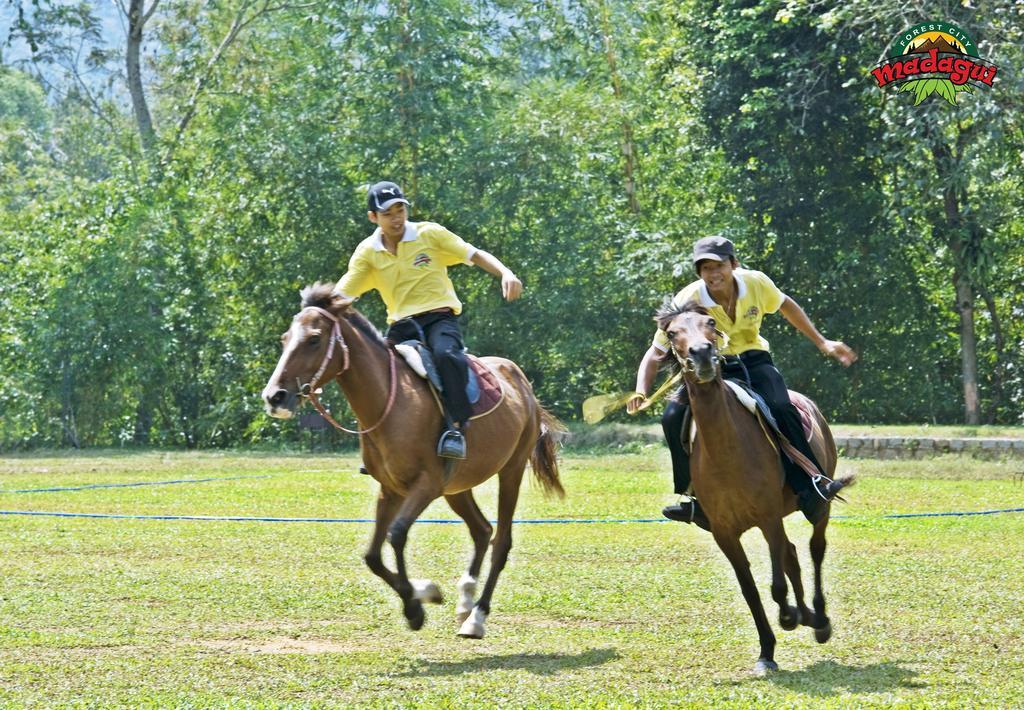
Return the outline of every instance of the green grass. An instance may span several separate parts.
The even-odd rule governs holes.
[[[414,576],[434,578],[449,595],[442,607],[430,607],[423,631],[406,629],[397,598],[360,560],[371,528],[364,524],[217,522],[0,516],[0,702],[17,706],[86,705],[209,705],[612,706],[1017,706],[1023,697],[1024,514],[892,519],[885,514],[1024,507],[1024,487],[1013,479],[1021,464],[944,457],[925,461],[844,461],[840,467],[861,477],[830,529],[825,585],[836,635],[821,647],[806,629],[777,631],[780,672],[761,680],[748,674],[757,656],[757,635],[728,564],[706,532],[670,523],[517,525],[511,560],[500,582],[485,640],[468,641],[455,637],[454,588],[470,548],[462,525],[419,525],[411,533],[409,559]],[[145,514],[329,517],[370,517],[377,484],[356,472],[357,458],[330,456],[99,452],[72,455],[24,455],[0,460],[0,510]],[[658,446],[634,454],[569,456],[562,464],[567,500],[545,500],[536,485],[525,486],[517,517],[653,518],[668,501],[667,454]],[[231,476],[268,476],[189,484],[12,494],[15,489]],[[778,615],[768,591],[766,549],[759,535],[750,532],[744,539],[769,615]],[[786,526],[799,548],[808,586],[807,524],[792,516]],[[477,496],[486,514],[494,517],[495,487],[489,483]],[[452,518],[444,503],[435,503],[423,517]]]
[[[662,428],[658,423],[626,423],[608,422],[595,425],[573,422],[570,426],[571,436],[567,445],[570,451],[616,450],[636,453],[648,445],[660,446],[663,440]],[[942,438],[1007,438],[1024,439],[1024,427],[1016,426],[916,425],[871,425],[832,423],[831,428],[834,436]]]

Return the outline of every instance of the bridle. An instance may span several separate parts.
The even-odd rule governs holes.
[[[390,383],[388,400],[383,413],[377,423],[367,429],[353,430],[341,426],[330,414],[320,402],[317,395],[319,382],[333,356],[336,344],[340,347],[343,357],[343,364],[336,377],[347,371],[350,365],[349,350],[342,334],[339,318],[325,309],[317,306],[308,306],[302,310],[313,310],[332,321],[332,330],[326,353],[319,368],[308,383],[299,385],[299,395],[308,398],[320,415],[336,428],[347,433],[359,435],[366,434],[378,428],[387,417],[395,401],[397,390],[396,361],[393,349],[388,348],[390,360]]]
[[[696,364],[692,357],[688,355],[684,358],[679,358],[678,353],[675,355],[680,364],[681,370],[684,374],[696,374],[697,370]],[[717,347],[712,343],[712,350],[711,361],[712,365],[715,370],[717,375],[719,371],[720,359],[717,353]]]
[[[674,343],[670,340],[670,346],[674,355],[679,363],[683,374],[696,374],[697,370],[696,363],[688,353],[685,357],[681,357],[679,353],[675,348]],[[725,333],[715,328],[716,339],[709,340],[711,348],[711,363],[717,377],[720,373],[721,358],[718,353],[717,338],[723,338]]]

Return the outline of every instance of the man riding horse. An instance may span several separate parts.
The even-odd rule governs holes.
[[[707,308],[726,341],[721,352],[723,377],[745,382],[765,400],[782,433],[802,455],[808,459],[824,474],[803,432],[800,414],[790,400],[787,387],[769,352],[769,344],[759,333],[763,315],[777,311],[823,353],[848,366],[857,360],[857,354],[844,343],[824,338],[797,302],[782,292],[765,273],[740,268],[732,241],[720,236],[699,239],[694,246],[692,261],[699,278],[678,292],[671,302],[676,308],[691,300]],[[662,426],[671,454],[675,494],[687,495],[690,488],[689,456],[683,442],[683,427],[688,401],[685,385],[670,399],[662,418]],[[826,479],[815,488],[808,473],[783,454],[786,479],[798,496],[800,509],[811,523],[817,523],[828,511],[828,502],[842,485]],[[670,340],[660,328],[638,368],[635,396],[626,404],[630,414],[636,413],[647,396],[660,364],[670,353]],[[665,508],[662,513],[669,519],[707,526],[707,520],[696,497]]]
[[[447,272],[448,267],[459,263],[474,264],[501,279],[502,295],[508,302],[517,299],[522,293],[522,282],[496,257],[471,245],[437,223],[408,221],[408,202],[399,186],[392,182],[378,182],[369,189],[367,218],[378,226],[376,230],[358,245],[351,257],[347,271],[337,283],[336,293],[354,299],[369,290],[376,289],[387,307],[388,339],[393,342],[421,339],[433,354],[442,386],[441,395],[450,423],[438,442],[437,453],[445,458],[462,459],[466,458],[466,443],[462,432],[471,416],[471,406],[467,395],[468,367],[458,317],[463,308]]]

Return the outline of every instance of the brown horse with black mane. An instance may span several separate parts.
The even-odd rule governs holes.
[[[400,595],[410,628],[418,631],[425,619],[422,600],[440,604],[442,597],[435,583],[408,578],[404,553],[409,528],[432,501],[441,496],[468,525],[474,545],[469,568],[459,581],[460,602],[457,607],[461,637],[482,638],[497,579],[506,563],[512,540],[512,522],[527,460],[546,493],[563,494],[555,455],[562,425],[539,404],[524,373],[512,361],[495,357],[481,358],[499,378],[504,398],[494,410],[473,422],[466,430],[468,457],[457,464],[449,477],[435,447],[443,416],[426,382],[395,355],[393,348],[367,320],[352,307],[352,301],[332,293],[333,284],[316,284],[302,290],[302,308],[282,337],[283,353],[262,395],[269,415],[280,418],[292,417],[302,396],[314,395],[318,385],[336,378],[359,422],[361,453],[369,472],[380,484],[375,528],[365,559],[368,566]],[[474,602],[475,588],[493,528],[473,498],[472,489],[497,473],[499,480],[497,525],[488,577],[480,597]],[[388,570],[380,556],[386,535],[394,550],[397,571]]]
[[[814,612],[806,607],[796,549],[786,536],[782,519],[797,509],[797,496],[785,483],[785,475],[778,451],[755,415],[748,411],[722,379],[716,342],[718,336],[714,320],[706,309],[693,301],[679,307],[668,305],[657,313],[658,326],[668,335],[674,353],[682,366],[696,431],[691,458],[692,488],[707,516],[715,541],[732,564],[744,597],[752,613],[760,641],[760,656],[753,670],[760,674],[779,669],[774,660],[775,640],[739,538],[748,528],[759,527],[769,546],[772,572],[771,595],[779,606],[779,622],[784,630],[792,630],[799,624],[812,627],[819,644],[829,640],[832,630],[825,608],[821,571],[826,545],[825,533],[829,518],[828,512],[814,527],[809,546],[814,567]],[[837,462],[836,446],[823,415],[808,398],[790,392],[806,402],[812,420],[811,446],[826,475],[833,477]],[[789,605],[786,577],[791,581],[797,606]],[[845,486],[853,483],[852,475],[837,481]]]

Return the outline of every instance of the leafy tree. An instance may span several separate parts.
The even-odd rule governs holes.
[[[43,91],[37,82],[24,73],[9,67],[0,67],[0,121],[12,125],[23,127],[38,134],[44,134],[49,127],[51,119],[50,111]]]
[[[883,49],[862,38],[892,36],[904,21],[896,11],[856,2],[839,7],[810,0],[667,4],[653,0],[390,0],[381,3],[154,0],[111,4],[26,2],[14,32],[34,47],[30,61],[0,70],[0,446],[143,444],[221,446],[264,440],[304,442],[301,432],[263,416],[258,394],[278,355],[277,337],[295,311],[300,286],[340,276],[353,249],[371,230],[364,211],[365,186],[384,177],[401,182],[413,198],[413,218],[438,221],[503,259],[526,283],[524,299],[505,304],[492,278],[478,269],[453,269],[472,351],[509,356],[524,366],[541,398],[566,418],[593,392],[628,387],[654,327],[649,317],[662,298],[694,278],[688,252],[695,238],[718,231],[734,238],[747,264],[769,272],[828,334],[848,340],[862,355],[857,367],[839,371],[776,317],[765,330],[791,385],[814,396],[830,416],[848,421],[954,421],[970,399],[970,363],[976,362],[977,413],[989,421],[1018,421],[1024,395],[1023,241],[1018,74],[1002,70],[993,89],[945,99],[882,94],[867,74]],[[1019,9],[1007,0],[978,8],[951,6],[950,17],[972,31],[985,56],[1004,68],[1021,64]],[[384,313],[376,296],[358,304],[380,326]],[[120,16],[125,36],[105,32]]]
[[[870,82],[859,82],[860,102],[879,118],[880,161],[894,181],[889,193],[901,223],[911,227],[913,238],[925,238],[928,251],[935,255],[934,267],[944,270],[953,292],[943,297],[958,320],[964,417],[968,423],[979,423],[982,413],[981,385],[987,380],[996,401],[991,404],[989,421],[1006,406],[1006,379],[1013,350],[1007,346],[1006,309],[1015,289],[996,291],[997,285],[1006,288],[1001,266],[1018,245],[1005,238],[1019,229],[1020,193],[1010,196],[1001,177],[1012,171],[1022,149],[1019,98],[1024,87],[1019,73],[1002,72],[992,90],[975,91],[952,107],[935,97],[916,107],[902,97],[886,97]],[[889,37],[906,28],[906,14],[855,1],[823,12],[815,2],[790,2],[785,12],[808,16],[816,27],[830,35],[832,47],[850,46],[859,50],[856,60],[861,67],[871,67],[877,58],[858,40],[864,36]],[[1019,66],[1024,28],[1021,7],[1011,2],[994,2],[974,6],[967,2],[946,7],[941,18],[968,29],[983,56],[1001,67]],[[987,359],[993,364],[982,377],[977,365]],[[978,324],[979,306],[985,309],[989,323]]]

